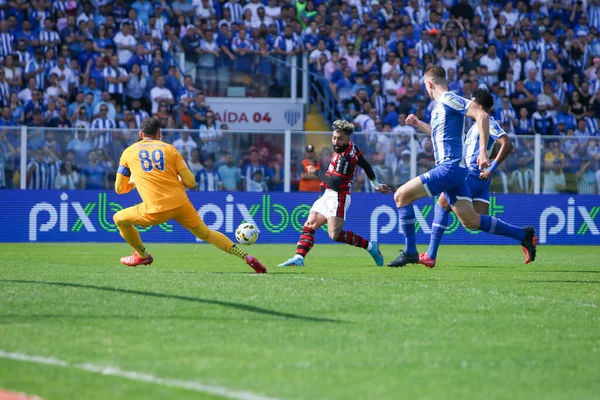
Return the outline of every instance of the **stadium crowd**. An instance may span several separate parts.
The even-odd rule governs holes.
[[[594,194],[600,190],[600,129],[600,0],[482,1],[457,0],[177,0],[173,2],[142,0],[84,0],[0,1],[0,187],[17,187],[21,145],[17,127],[27,124],[27,185],[31,188],[110,188],[121,151],[138,137],[134,134],[145,117],[157,115],[165,131],[165,140],[175,144],[197,174],[198,190],[240,190],[261,191],[282,189],[282,147],[255,134],[240,138],[228,133],[227,125],[218,122],[204,96],[227,96],[229,86],[245,86],[248,96],[289,96],[290,59],[307,54],[311,70],[322,79],[313,78],[336,99],[339,114],[354,123],[359,133],[354,140],[374,164],[380,182],[396,187],[410,178],[410,136],[416,132],[403,121],[411,112],[427,122],[434,104],[424,95],[422,73],[429,64],[440,63],[447,71],[450,89],[467,98],[482,84],[496,95],[493,115],[510,135],[517,148],[497,172],[493,187],[500,192],[533,192],[533,140],[527,135],[543,135],[542,193]],[[293,159],[294,188],[311,178],[302,173],[302,158],[327,168],[329,150],[300,146]],[[420,136],[416,147],[419,174],[433,166],[432,142]],[[355,190],[370,190],[360,173]],[[178,53],[185,53],[185,65],[176,63]],[[168,128],[188,131],[169,133]]]

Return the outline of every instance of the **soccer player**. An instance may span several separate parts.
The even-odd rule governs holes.
[[[496,142],[501,146],[490,167],[482,171],[478,168],[477,159],[480,151],[479,140],[479,132],[477,125],[473,125],[467,134],[465,160],[468,170],[467,183],[475,211],[481,215],[488,215],[489,205],[489,195],[490,179],[493,172],[507,157],[513,149],[513,145],[505,132],[490,115],[490,135],[487,148],[489,154],[493,149]],[[449,205],[444,193],[441,193],[435,206],[435,213],[430,236],[430,244],[427,252],[420,254],[418,263],[433,269],[436,263],[437,252],[448,222],[449,214],[452,210]],[[493,97],[487,89],[479,88],[474,93],[472,106],[482,108],[488,115],[494,102]],[[423,127],[426,132],[431,132],[431,126],[421,121],[413,115],[409,115],[406,122],[417,128]]]
[[[184,188],[193,189],[196,184],[194,176],[179,153],[172,145],[162,142],[160,121],[153,116],[142,121],[141,140],[125,149],[121,157],[114,189],[119,194],[126,194],[136,187],[143,201],[135,206],[124,209],[116,213],[113,218],[121,235],[134,250],[133,255],[121,258],[122,263],[129,266],[146,265],[152,264],[153,258],[146,250],[139,233],[134,225],[145,227],[157,225],[172,219],[176,221],[198,238],[242,259],[258,273],[267,273],[266,268],[261,262],[241,249],[223,234],[210,230],[202,220],[188,198]],[[135,177],[135,184],[130,178]]]
[[[520,228],[506,223],[497,218],[478,214],[475,210],[466,181],[468,172],[463,155],[464,131],[465,117],[475,118],[479,132],[479,153],[476,159],[480,171],[491,166],[487,151],[489,135],[489,115],[480,107],[448,90],[445,71],[441,66],[429,66],[424,75],[424,82],[429,96],[437,102],[432,112],[430,130],[420,124],[419,129],[431,134],[436,162],[436,167],[430,171],[415,178],[400,187],[395,193],[394,198],[399,211],[400,224],[405,235],[405,247],[394,261],[388,263],[392,268],[420,262],[416,246],[415,229],[415,214],[412,203],[421,198],[444,193],[449,205],[467,229],[476,229],[490,233],[509,237],[521,242],[526,256],[525,263],[535,261],[537,238],[533,227]]]
[[[351,199],[350,192],[357,165],[363,168],[375,190],[380,193],[389,194],[392,190],[386,185],[378,182],[372,168],[355,144],[350,141],[350,137],[354,130],[354,126],[349,122],[342,120],[336,120],[333,124],[332,142],[334,150],[328,170],[325,174],[313,164],[306,167],[307,172],[315,175],[321,181],[321,185],[326,189],[323,195],[313,204],[297,245],[296,255],[278,266],[303,266],[305,257],[314,244],[314,234],[323,224],[327,223],[329,236],[332,240],[348,244],[366,249],[375,261],[376,265],[381,266],[384,260],[377,243],[369,241],[351,231],[342,231]]]

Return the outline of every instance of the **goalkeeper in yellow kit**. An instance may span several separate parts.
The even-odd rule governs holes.
[[[119,194],[126,194],[136,187],[143,201],[138,205],[124,209],[116,213],[113,218],[123,238],[134,250],[133,255],[120,258],[122,263],[129,266],[148,265],[153,262],[152,256],[147,252],[135,225],[144,227],[157,225],[172,219],[176,221],[198,238],[242,259],[258,273],[267,273],[266,268],[261,262],[241,249],[222,233],[210,230],[202,221],[183,188],[193,188],[196,184],[194,176],[177,150],[171,145],[161,141],[160,121],[153,116],[142,121],[141,141],[135,143],[125,149],[121,157],[114,189]],[[135,176],[135,184],[129,179]]]

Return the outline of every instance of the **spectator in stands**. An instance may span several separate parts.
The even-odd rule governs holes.
[[[147,84],[147,81],[143,72],[138,64],[133,64],[131,67],[131,71],[129,74],[129,78],[127,82],[126,93],[126,103],[128,108],[132,108],[133,101],[136,100],[141,103],[147,102],[144,96]]]
[[[115,172],[122,153],[128,146],[124,136],[121,130],[114,130],[112,133],[112,139],[104,148],[104,154],[111,163],[113,163],[113,168]]]
[[[393,163],[394,171],[393,183],[393,187],[399,187],[411,179],[411,171],[410,162],[411,152],[405,148],[399,142],[395,146],[395,162]]]
[[[4,188],[11,187],[11,182],[14,171],[14,158],[17,153],[13,145],[7,136],[6,132],[0,130],[0,188]]]
[[[131,104],[132,108],[131,109],[132,114],[135,119],[135,125],[137,129],[141,129],[141,124],[143,120],[149,117],[149,114],[142,108],[142,104],[141,100],[138,100],[134,99]]]
[[[490,44],[487,50],[487,54],[480,58],[480,65],[487,68],[487,74],[490,78],[490,83],[496,83],[500,81],[498,76],[502,62],[502,60],[498,57],[497,52],[497,48],[495,44]]]
[[[125,20],[122,25],[120,30],[115,36],[113,40],[118,50],[117,52],[119,65],[126,66],[129,60],[133,55],[136,51],[137,40],[131,33],[131,23],[129,20]]]
[[[93,150],[88,153],[88,163],[82,168],[80,181],[82,189],[91,190],[109,190],[108,173],[104,165],[103,165],[98,162],[98,158],[102,151],[100,150]]]
[[[86,101],[87,104],[91,106],[90,115],[91,118],[91,113],[93,113],[95,108],[97,104],[103,101],[103,93],[98,87],[98,79],[94,78],[87,79],[88,86],[84,85],[81,89],[84,93],[87,99],[88,94],[92,96],[92,101],[90,102]],[[99,78],[101,82],[103,79],[101,74]],[[84,84],[86,80],[84,76]],[[103,60],[100,57],[99,60]]]
[[[218,172],[221,179],[223,185],[223,189],[227,191],[235,191],[241,189],[240,185],[241,181],[241,172],[240,168],[235,165],[235,159],[231,153],[225,153],[225,164],[220,166],[218,169]]]
[[[111,101],[120,106],[123,106],[124,86],[130,79],[130,77],[125,69],[119,66],[119,59],[116,55],[112,55],[110,65],[106,66],[103,71],[103,77],[107,87],[107,91],[110,95]]]
[[[547,170],[544,175],[543,192],[545,194],[557,194],[565,192],[566,188],[566,181],[565,176],[562,170],[561,164],[561,160],[557,158],[552,163],[552,167]]]
[[[60,171],[59,175],[55,179],[53,188],[63,190],[74,190],[80,187],[80,176],[78,172],[73,169],[73,165],[72,161],[68,160],[64,160],[60,166]]]
[[[247,192],[268,192],[268,186],[263,178],[264,174],[261,170],[255,170],[250,181],[247,182]]]
[[[217,61],[220,55],[220,45],[216,42],[212,31],[208,31],[203,41],[201,41],[200,48],[202,52],[198,60],[198,65],[200,72],[201,82],[202,88],[208,95],[212,95],[216,94],[217,81],[214,78],[214,71],[217,65]]]
[[[112,139],[111,131],[117,128],[116,121],[108,117],[109,108],[108,105],[101,103],[99,110],[99,116],[92,121],[90,137],[93,143],[93,147],[96,149],[101,149],[108,145]]]
[[[514,170],[510,175],[509,184],[512,192],[521,193],[533,193],[534,181],[534,174],[533,170],[527,167],[528,160],[526,156],[522,155],[518,157],[517,165],[518,169]]]
[[[187,162],[189,168],[195,176],[200,171],[204,168],[201,161],[201,157],[200,150],[197,148],[193,148],[190,153],[190,157],[188,161]]]
[[[596,173],[592,170],[593,164],[592,160],[587,157],[581,159],[580,168],[576,173],[577,181],[578,194],[583,195],[593,195],[598,193],[596,179]]]
[[[66,65],[66,61],[64,56],[60,55],[57,58],[57,65],[50,70],[50,75],[56,74],[58,82],[62,89],[61,92],[67,96],[71,93],[73,77],[73,71]]]
[[[21,68],[15,63],[15,58],[12,54],[8,54],[4,59],[3,68],[3,72],[5,76],[5,80],[2,81],[8,83],[9,92],[4,94],[6,88],[4,84],[2,86],[2,96],[7,104],[8,102],[9,93],[16,92],[20,91],[20,89],[22,78]]]
[[[84,105],[82,105],[75,110],[72,117],[72,126],[79,129],[80,128],[89,129],[91,125],[88,121],[87,115],[88,113]]]
[[[260,170],[260,180],[262,181],[263,177],[266,176],[266,171],[267,167],[259,162],[259,155],[257,149],[251,149],[249,155],[249,160],[242,169],[241,174],[241,180],[244,187],[246,191],[251,191],[252,187],[256,188],[256,184],[250,183],[253,181],[255,172]]]
[[[94,118],[98,118],[100,116],[102,107],[107,107],[108,111],[106,117],[111,120],[116,120],[117,114],[115,107],[111,101],[111,97],[109,91],[103,91],[102,94],[102,100],[98,103],[94,103],[93,116]]]
[[[214,161],[212,157],[207,157],[203,163],[203,169],[196,173],[196,180],[197,184],[196,189],[199,191],[217,191],[222,190],[222,184],[218,172],[213,169],[214,165]]]
[[[221,145],[223,138],[222,132],[219,128],[218,124],[215,120],[215,114],[211,111],[206,112],[206,123],[200,126],[199,137],[201,144],[201,151],[203,158],[208,157],[216,158],[221,150]]]
[[[555,130],[554,122],[554,118],[548,113],[547,108],[547,104],[543,101],[538,101],[537,106],[538,111],[533,114],[532,118],[533,128],[533,132],[544,136],[553,135]]]
[[[178,151],[186,161],[191,160],[191,154],[192,150],[198,148],[197,144],[190,136],[190,132],[186,130],[181,132],[181,137],[173,142],[173,145]]]
[[[187,113],[192,117],[192,129],[199,129],[202,125],[206,124],[206,115],[209,111],[209,107],[205,103],[205,99],[203,91],[198,91],[196,94],[195,100],[192,104]]]
[[[433,150],[433,146],[431,140],[425,140],[423,145],[423,149],[417,156],[417,163],[419,174],[425,173],[433,168],[435,164],[435,159]]]
[[[69,128],[72,126],[71,122],[68,117],[68,110],[67,106],[63,105],[62,105],[59,110],[59,114],[58,116],[53,118],[48,121],[48,125],[49,127],[58,128]]]
[[[158,110],[159,103],[164,102],[169,105],[174,105],[174,99],[172,94],[165,86],[165,79],[163,76],[159,76],[156,81],[156,85],[151,91],[152,109],[152,113],[155,114]]]
[[[49,177],[49,164],[44,153],[48,151],[42,148],[41,148],[35,149],[34,159],[29,162],[26,169],[27,173],[26,181],[27,181],[27,189],[48,189]]]
[[[164,129],[170,130],[175,128],[175,121],[173,117],[169,111],[169,106],[165,102],[161,102],[158,111],[155,115],[160,121],[161,128]]]
[[[305,157],[301,164],[302,164],[302,171],[300,174],[299,191],[316,192],[320,192],[321,188],[319,179],[313,174],[307,172],[308,166],[313,166],[318,169],[322,169],[320,163],[317,159],[314,146],[312,145],[307,145],[305,149]]]

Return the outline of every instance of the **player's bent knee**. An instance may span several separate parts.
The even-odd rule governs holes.
[[[397,206],[398,207],[402,207],[411,203],[408,200],[408,194],[405,188],[404,187],[400,187],[395,193],[394,195],[394,199]]]
[[[132,224],[130,222],[126,220],[125,215],[123,212],[119,211],[120,212],[115,213],[113,217],[113,220],[115,224],[119,227],[127,226]]]

